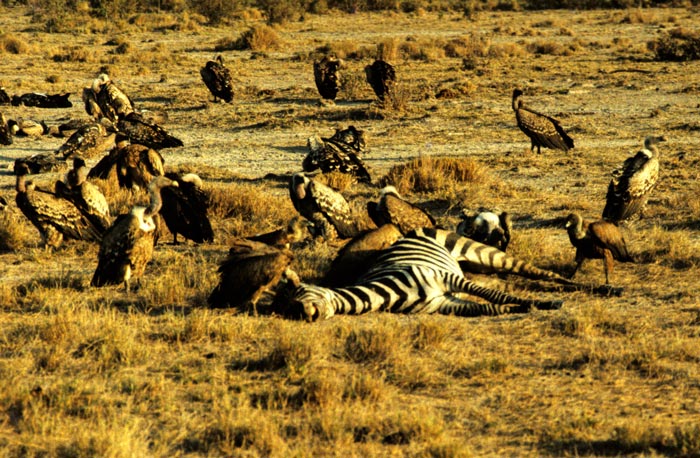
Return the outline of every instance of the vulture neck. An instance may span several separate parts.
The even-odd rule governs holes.
[[[159,212],[162,206],[162,200],[160,190],[160,186],[154,186],[149,189],[150,200],[150,204],[145,210],[144,217],[150,217]]]
[[[17,175],[16,180],[16,191],[19,193],[26,193],[27,191],[26,175]]]
[[[575,245],[579,241],[585,238],[585,233],[583,230],[583,221],[581,218],[577,218],[568,226],[567,230],[571,243]]]

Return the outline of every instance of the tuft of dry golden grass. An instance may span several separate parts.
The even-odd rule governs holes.
[[[447,191],[462,183],[475,183],[481,185],[487,184],[489,180],[488,172],[473,159],[448,157],[444,158],[431,156],[422,156],[409,162],[392,167],[389,171],[381,180],[382,187],[389,184],[394,185],[400,193],[411,192],[426,192]]]

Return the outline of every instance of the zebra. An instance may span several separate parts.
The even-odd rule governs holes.
[[[461,316],[498,315],[508,313],[527,313],[534,307],[541,310],[557,310],[564,304],[560,299],[551,301],[519,298],[500,291],[480,286],[466,279],[457,259],[475,262],[486,250],[492,255],[486,259],[493,266],[497,265],[515,272],[526,272],[538,278],[557,279],[557,274],[539,269],[503,254],[504,259],[492,253],[500,251],[445,230],[435,229],[419,229],[411,232],[378,255],[373,266],[353,286],[328,288],[302,283],[295,290],[290,301],[290,312],[300,315],[309,321],[329,318],[336,314],[359,314],[375,311],[386,311],[400,313],[436,313]],[[490,302],[484,303],[470,301],[463,295],[474,295]],[[479,249],[475,245],[486,247],[491,250]]]

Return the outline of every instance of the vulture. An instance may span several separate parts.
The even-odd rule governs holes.
[[[66,175],[65,179],[56,183],[56,194],[70,201],[103,233],[111,226],[111,220],[109,206],[105,197],[99,189],[93,184],[87,181],[88,170],[83,159],[76,156],[73,160],[73,168]]]
[[[394,186],[386,186],[381,191],[380,198],[378,203],[372,202],[367,202],[367,210],[370,217],[379,228],[385,224],[395,224],[404,235],[415,229],[436,226],[436,221],[429,213],[415,205],[403,199]]]
[[[361,158],[365,150],[364,131],[359,130],[352,126],[342,130],[337,129],[335,134],[330,138],[322,138],[316,135],[310,137],[307,141],[309,152],[302,163],[302,167],[305,172],[311,172],[319,169],[325,173],[335,171],[352,175],[362,182],[371,183],[370,173]]]
[[[38,137],[48,133],[48,126],[43,121],[39,122],[20,118],[16,120],[8,120],[7,123],[12,135],[19,137]]]
[[[39,153],[21,158],[15,160],[14,165],[15,175],[20,166],[26,167],[29,174],[36,174],[60,170],[66,166],[66,159],[51,152],[46,153]]]
[[[68,99],[71,93],[57,94],[53,94],[49,95],[41,93],[29,93],[25,94],[12,96],[11,104],[14,106],[18,106],[23,105],[28,107],[51,108],[68,108],[72,107],[72,103]]]
[[[13,134],[11,125],[8,124],[8,122],[2,113],[0,113],[0,144],[5,145],[11,145],[13,142]]]
[[[227,103],[232,101],[233,97],[232,78],[229,70],[224,64],[222,55],[218,55],[215,59],[207,62],[200,70],[200,74],[204,83],[214,97],[214,103],[219,99],[223,99]]]
[[[512,224],[510,216],[507,212],[493,212],[481,208],[479,212],[473,213],[462,212],[462,219],[455,230],[458,234],[487,245],[494,246],[505,253],[511,238]]]
[[[114,134],[107,134],[107,131],[103,125],[99,123],[89,123],[79,128],[54,152],[66,159],[74,157],[90,158],[101,154],[106,150],[110,148],[114,142],[115,138]]]
[[[202,188],[202,180],[197,174],[189,173],[181,176],[175,173],[168,173],[164,176],[178,183],[178,187],[167,187],[162,189],[161,193],[163,202],[160,214],[173,237],[173,244],[178,244],[177,235],[180,234],[185,238],[197,243],[212,242],[214,238],[213,230],[208,215],[208,196]]]
[[[81,97],[84,104],[85,109],[87,113],[93,120],[98,122],[104,117],[101,109],[97,101],[97,97],[95,92],[92,87],[84,87],[82,93]]]
[[[60,124],[48,126],[48,134],[54,137],[63,138],[68,138],[74,134],[78,130],[84,126],[91,123],[90,121],[86,122],[85,120],[81,119],[70,119]]]
[[[10,105],[11,103],[11,98],[6,91],[4,87],[0,87],[0,105]]]
[[[560,125],[559,121],[549,116],[532,110],[525,106],[521,98],[524,93],[519,89],[513,90],[512,107],[515,112],[517,124],[521,131],[527,135],[531,141],[531,152],[536,147],[539,155],[541,147],[566,151],[570,149],[574,148],[574,141],[564,130]]]
[[[117,128],[120,133],[129,138],[131,143],[140,144],[151,148],[158,149],[177,147],[183,146],[183,142],[170,134],[162,127],[144,118],[142,114],[133,112],[120,118],[117,123]]]
[[[273,290],[284,278],[296,286],[300,283],[298,275],[290,268],[293,258],[292,252],[287,249],[280,249],[261,242],[257,242],[245,239],[237,239],[229,251],[228,257],[222,262],[218,270],[220,281],[207,299],[211,308],[222,308],[229,307],[244,308],[251,305],[253,310],[256,314],[258,303],[265,293]]]
[[[315,83],[319,93],[323,99],[332,101],[336,98],[341,86],[341,81],[340,68],[342,64],[341,60],[334,56],[325,56],[319,60],[314,61],[313,66]]]
[[[395,224],[385,224],[378,228],[366,230],[346,243],[334,259],[322,282],[323,286],[332,287],[340,287],[354,284],[373,262],[379,251],[388,248],[404,236]]]
[[[305,238],[306,224],[301,216],[294,216],[286,226],[269,232],[246,237],[245,239],[256,242],[264,243],[277,248],[290,248],[291,245],[304,239]]]
[[[37,189],[33,183],[26,182],[26,176],[29,172],[28,166],[21,163],[15,166],[16,182],[16,205],[39,231],[43,242],[46,247],[59,247],[64,238],[92,241],[101,241],[103,231],[88,218],[69,200],[59,197],[53,191]]]
[[[570,278],[572,278],[586,259],[602,259],[606,278],[606,284],[609,284],[609,277],[613,270],[613,259],[622,262],[635,262],[627,250],[626,243],[618,227],[614,224],[604,220],[600,220],[590,223],[584,222],[580,215],[573,213],[567,217],[566,226],[569,238],[576,251],[575,259],[576,265]]]
[[[131,99],[118,87],[113,83],[107,74],[101,73],[93,82],[91,88],[94,95],[95,104],[99,109],[98,113],[91,113],[87,110],[95,110],[95,106],[90,102],[89,107],[86,103],[86,111],[92,116],[98,119],[105,118],[113,123],[133,112],[134,112],[134,105]],[[84,101],[87,96],[83,96]]]
[[[161,189],[167,186],[177,186],[179,185],[163,175],[153,179],[149,184],[150,203],[148,207],[134,206],[131,211],[118,217],[103,236],[98,255],[98,264],[90,284],[97,287],[124,283],[127,294],[130,290],[131,278],[140,278],[143,274],[147,265],[152,258],[155,241],[156,223],[155,218],[161,207]]]
[[[390,64],[377,58],[374,63],[365,67],[365,73],[367,82],[369,83],[379,100],[383,102],[387,98],[391,99],[393,96],[393,92],[396,81],[396,75],[394,67]]]
[[[294,207],[301,215],[312,223],[310,230],[314,237],[322,237],[328,240],[339,238],[351,238],[358,234],[358,224],[347,201],[341,194],[329,187],[308,177],[304,172],[298,172],[291,177],[289,185],[290,197]]]
[[[654,188],[659,176],[659,154],[656,144],[667,140],[662,136],[648,136],[644,142],[644,148],[633,156],[625,160],[621,168],[615,170],[606,195],[606,203],[602,215],[603,219],[617,224],[631,219],[635,216],[643,213],[649,194]]]
[[[129,143],[127,138],[118,133],[116,146],[90,170],[88,177],[110,180],[115,176],[120,187],[131,189],[145,189],[154,177],[164,175],[164,161],[161,154],[155,150],[143,145]]]

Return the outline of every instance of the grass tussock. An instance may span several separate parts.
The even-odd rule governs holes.
[[[700,59],[700,33],[679,27],[665,33],[655,40],[649,42],[647,46],[649,50],[653,52],[655,60],[660,61],[687,61]]]
[[[26,54],[32,51],[32,47],[28,43],[22,39],[10,33],[4,33],[0,35],[0,49],[2,52],[14,54]]]
[[[392,167],[389,171],[381,180],[382,187],[391,184],[395,186],[400,193],[411,192],[426,192],[443,191],[452,188],[455,184],[464,183],[486,184],[490,180],[486,169],[471,158],[459,158],[423,156],[403,164]]]
[[[0,212],[0,252],[8,252],[17,251],[27,245],[36,235],[30,231],[36,231],[28,220],[12,211],[6,209]]]
[[[249,50],[259,52],[271,51],[279,48],[282,44],[280,37],[274,28],[266,25],[258,25],[251,28],[242,33],[240,37],[236,41],[234,50]]]

